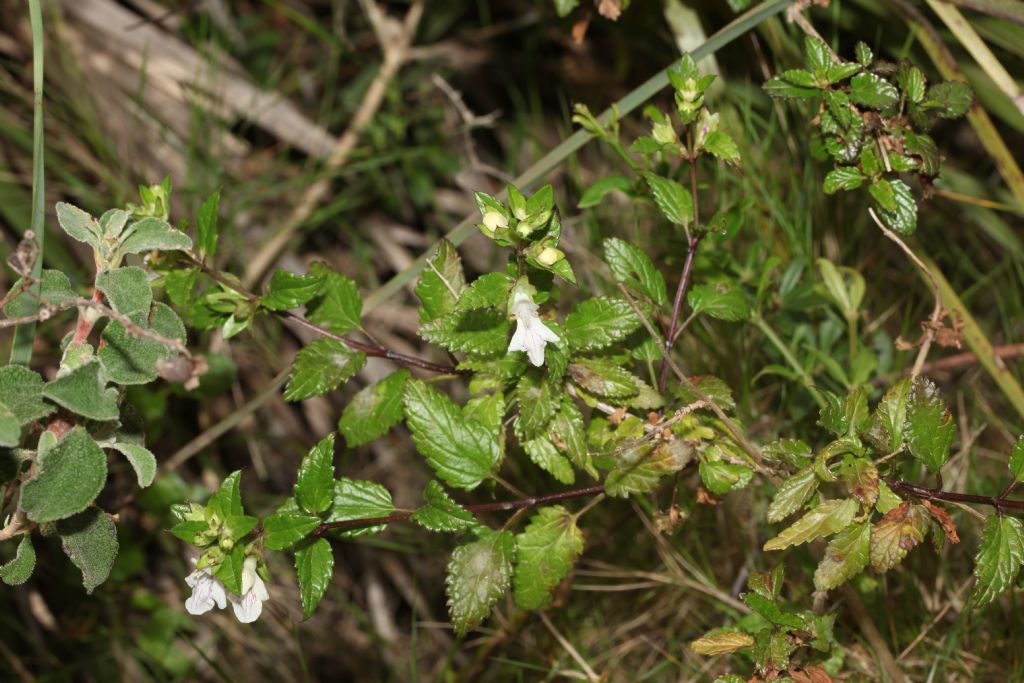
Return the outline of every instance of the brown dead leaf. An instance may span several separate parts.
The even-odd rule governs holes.
[[[822,667],[815,665],[808,665],[802,670],[790,670],[787,674],[797,683],[833,683],[833,680]]]
[[[703,486],[699,486],[697,490],[697,503],[703,505],[718,505],[718,500],[708,491]]]
[[[923,503],[931,515],[941,526],[947,538],[952,544],[956,544],[960,542],[955,523],[947,511],[943,507],[926,500]]]
[[[591,19],[591,15],[590,11],[584,11],[574,23],[571,30],[571,34],[573,41],[576,45],[582,44],[585,38]]]

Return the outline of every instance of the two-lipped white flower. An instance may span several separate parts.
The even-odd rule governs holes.
[[[262,579],[256,571],[257,559],[251,556],[244,559],[242,575],[241,597],[227,591],[222,581],[213,575],[209,568],[198,569],[185,578],[186,584],[194,590],[185,603],[186,610],[193,615],[202,615],[216,607],[223,610],[230,601],[236,618],[242,623],[251,623],[257,620],[262,612],[262,604],[269,599],[269,593]]]
[[[537,313],[538,305],[533,301],[532,294],[535,290],[527,283],[521,283],[513,290],[508,312],[517,318],[517,326],[508,348],[508,352],[525,351],[533,365],[538,367],[544,364],[544,351],[547,343],[554,343],[559,341],[559,337],[542,322]]]

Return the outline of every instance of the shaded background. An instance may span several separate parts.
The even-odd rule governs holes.
[[[281,249],[275,265],[299,272],[317,258],[352,276],[367,293],[399,271],[474,209],[472,191],[495,192],[572,132],[571,105],[581,101],[597,113],[733,18],[742,2],[637,0],[613,22],[608,3],[585,1],[565,20],[542,0],[428,2],[412,48],[342,168],[325,171],[324,160],[348,128],[381,64],[381,48],[361,3],[343,0],[291,1],[56,0],[46,3],[46,207],[68,200],[95,214],[136,199],[136,187],[170,175],[174,185],[172,220],[190,220],[209,192],[222,189],[219,268],[241,274],[275,237],[311,184],[326,178],[330,188]],[[264,514],[289,493],[301,454],[334,427],[348,396],[392,369],[375,359],[343,390],[293,406],[272,393],[251,416],[237,412],[264,390],[309,337],[270,318],[227,345],[215,334],[192,334],[189,343],[209,356],[212,369],[197,392],[162,384],[128,391],[146,420],[149,444],[164,467],[157,483],[119,513],[120,553],[112,578],[88,597],[56,541],[41,544],[37,573],[26,586],[0,591],[0,677],[15,680],[202,680],[515,681],[582,679],[581,669],[555,635],[563,634],[594,669],[614,681],[710,680],[730,664],[693,655],[684,644],[746,610],[736,598],[749,571],[770,567],[760,556],[769,486],[760,483],[713,506],[696,504],[694,481],[680,480],[678,500],[687,519],[671,534],[658,533],[654,520],[670,503],[670,487],[646,498],[604,505],[587,518],[586,550],[571,584],[560,589],[548,624],[503,602],[482,627],[459,643],[446,623],[442,576],[453,540],[399,524],[382,535],[337,545],[335,578],[316,616],[303,623],[288,559],[274,555],[272,600],[258,624],[240,626],[227,611],[195,618],[183,613],[187,549],[166,531],[169,503],[206,496],[227,472],[242,468],[246,508]],[[767,256],[782,257],[787,275],[766,318],[784,336],[827,356],[836,342],[835,317],[813,289],[816,256],[861,270],[868,281],[866,328],[880,359],[875,380],[882,386],[913,360],[893,344],[898,335],[914,339],[931,306],[929,292],[905,258],[868,223],[863,193],[824,196],[819,190],[826,168],[806,148],[809,111],[765,98],[759,87],[770,74],[799,64],[802,33],[778,17],[701,64],[722,74],[708,101],[740,143],[745,171],[708,170],[702,205],[738,208],[742,225],[710,240],[697,264],[697,280],[723,271],[754,285]],[[965,606],[979,524],[956,511],[963,545],[913,553],[899,571],[854,582],[891,650],[915,680],[1019,680],[1024,670],[1024,618],[1014,595],[979,613]],[[1024,327],[1022,213],[969,122],[943,122],[934,133],[946,160],[936,196],[922,203],[917,243],[939,263],[1019,380],[1024,375],[1014,347]],[[715,373],[731,384],[751,436],[762,443],[784,434],[818,443],[813,404],[797,384],[762,370],[782,360],[755,328],[707,320],[687,333],[681,351],[693,373]],[[576,210],[581,191],[602,175],[624,172],[614,155],[594,142],[550,174],[566,227],[564,243],[586,290],[610,291],[596,262],[605,235],[632,238],[656,257],[670,281],[676,279],[686,247],[649,208],[611,200],[595,210]],[[31,39],[25,2],[0,2],[0,248],[5,258],[29,223],[32,164]],[[961,425],[953,489],[998,493],[1008,449],[1023,425],[996,387],[969,357],[932,368]],[[836,1],[809,14],[818,29],[847,58],[862,39],[883,59],[912,58],[934,80],[937,71],[908,24],[908,10],[938,24],[923,2]],[[337,472],[384,483],[400,508],[415,505],[429,473],[401,429],[370,445],[337,453]],[[1023,149],[1024,116],[940,27],[939,32],[1011,151]],[[366,316],[365,327],[388,347],[418,355],[416,300],[405,290]],[[1024,27],[1006,19],[964,11],[1012,75],[1024,74]],[[837,638],[846,646],[846,671],[877,678],[876,655],[838,596]],[[46,265],[66,271],[76,284],[89,282],[91,259],[84,246],[50,233]],[[788,596],[809,606],[813,550],[790,554]],[[501,262],[491,243],[473,237],[461,249],[469,271],[484,272]],[[35,364],[53,367],[64,326],[42,325]],[[103,501],[115,503],[133,492],[133,475],[117,460]],[[512,462],[513,477],[531,492],[551,491],[553,480]],[[647,129],[637,113],[622,122],[626,143]],[[232,429],[198,449],[190,445],[227,421]],[[824,387],[838,388],[822,362],[810,367]],[[399,19],[409,4],[393,1],[381,9]]]

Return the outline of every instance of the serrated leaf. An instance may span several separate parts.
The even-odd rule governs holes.
[[[462,291],[454,309],[459,312],[482,308],[491,308],[506,311],[510,291],[514,282],[509,276],[503,273],[493,272],[481,276],[472,282],[466,289]]]
[[[241,587],[245,555],[243,544],[237,544],[228,552],[224,556],[221,562],[213,571],[214,576],[222,581],[228,591],[237,595],[241,594]]]
[[[346,406],[338,423],[338,427],[349,447],[354,448],[370,442],[384,434],[402,419],[403,413],[402,395],[410,375],[406,369],[400,369],[375,384],[366,387],[359,391]]]
[[[858,41],[855,47],[855,54],[858,62],[864,67],[866,67],[870,65],[874,58],[873,53],[869,46],[862,41]]]
[[[917,205],[910,189],[903,181],[896,179],[888,182],[892,189],[896,209],[890,210],[880,207],[880,215],[886,225],[895,232],[904,235],[910,235],[916,230],[917,212]]]
[[[647,254],[625,241],[617,238],[609,238],[604,241],[605,260],[609,265],[616,280],[642,294],[659,306],[665,305],[668,299],[664,277],[651,261]]]
[[[482,424],[466,418],[460,409],[450,398],[419,380],[408,381],[404,397],[406,421],[418,450],[422,454],[441,479],[450,486],[471,490],[493,474],[501,460],[501,449],[493,434]]]
[[[819,482],[812,469],[806,469],[786,479],[779,488],[767,510],[767,522],[774,523],[780,521],[802,507],[817,490]]]
[[[782,97],[796,99],[808,99],[820,96],[822,92],[817,86],[815,76],[804,70],[790,70],[765,82],[762,88],[770,97]]]
[[[516,536],[516,566],[513,584],[515,601],[520,608],[530,610],[542,608],[550,602],[551,592],[566,576],[583,549],[583,534],[577,527],[575,517],[562,506],[543,507],[534,514],[524,531]]]
[[[469,400],[463,408],[464,416],[482,424],[494,434],[499,434],[503,423],[506,407],[504,396],[500,391],[495,393],[479,396]]]
[[[267,285],[266,292],[260,299],[260,305],[264,308],[275,311],[283,311],[298,307],[310,301],[320,293],[325,279],[323,275],[313,272],[302,275],[278,269],[273,273]]]
[[[334,434],[331,433],[312,448],[303,459],[298,472],[294,492],[296,501],[302,509],[311,514],[316,515],[330,508],[334,499],[335,488],[333,458],[334,454]]]
[[[918,378],[911,388],[908,401],[905,428],[907,447],[912,455],[922,461],[931,472],[938,472],[949,457],[952,444],[956,436],[956,426],[937,387],[928,379]]]
[[[1021,436],[1012,448],[1008,463],[1011,473],[1017,481],[1024,481],[1024,436]]]
[[[102,232],[98,223],[91,215],[75,206],[59,201],[55,206],[55,210],[58,222],[65,233],[77,241],[85,243],[96,249],[100,249],[102,242]]]
[[[431,480],[427,485],[423,493],[424,504],[413,513],[410,519],[431,531],[440,532],[457,532],[480,525],[475,516],[457,503],[448,495],[437,481]]]
[[[610,193],[616,191],[629,195],[633,187],[633,180],[624,176],[614,175],[604,177],[598,180],[588,187],[583,193],[577,205],[579,209],[591,208],[600,204],[604,197]]]
[[[510,531],[481,531],[480,539],[456,548],[448,565],[446,581],[446,591],[451,618],[457,635],[463,636],[483,621],[499,598],[507,591],[512,577],[515,554],[515,537]]]
[[[849,98],[854,102],[875,109],[884,109],[892,106],[899,102],[899,93],[896,87],[881,77],[869,72],[863,72],[854,76],[850,81]]]
[[[907,130],[904,134],[904,148],[907,154],[920,158],[919,172],[927,176],[937,176],[940,170],[940,154],[936,143],[930,136],[923,134],[916,134]]]
[[[907,405],[912,382],[910,378],[904,378],[894,383],[885,393],[876,408],[872,421],[872,426],[866,435],[877,448],[885,454],[892,453],[899,449],[904,444],[904,432],[907,413]]]
[[[746,487],[752,479],[753,472],[750,468],[740,464],[721,461],[712,461],[702,460],[699,465],[698,472],[705,487],[711,492],[717,495],[723,495],[733,490],[737,490]]]
[[[656,204],[666,218],[673,223],[685,227],[689,225],[693,218],[693,199],[689,191],[682,185],[676,181],[645,171],[644,177],[650,189]]]
[[[532,439],[543,433],[558,409],[560,404],[559,392],[551,382],[547,381],[538,372],[528,372],[521,377],[516,388],[515,397],[519,413],[515,423],[516,434],[520,439],[527,440]]]
[[[807,513],[793,524],[764,544],[764,551],[781,550],[791,546],[806,543],[823,536],[828,536],[844,529],[850,524],[858,508],[856,500],[850,498],[825,501]]]
[[[39,374],[23,366],[12,364],[0,368],[0,400],[6,407],[18,422],[19,426],[23,426],[47,416],[56,409],[52,406],[47,404],[43,399],[44,381]]]
[[[118,251],[121,255],[153,251],[188,250],[192,248],[192,240],[182,232],[176,229],[164,220],[154,217],[146,217],[128,226],[122,235],[118,247]]]
[[[799,629],[803,630],[806,626],[806,621],[802,616],[791,609],[779,604],[776,600],[755,592],[743,594],[742,599],[752,610],[771,623],[791,629]]]
[[[435,252],[427,262],[420,280],[415,289],[416,295],[421,300],[420,322],[424,323],[432,320],[453,310],[459,295],[465,287],[465,278],[462,267],[461,261],[453,244],[443,239]]]
[[[170,354],[170,350],[162,343],[129,333],[120,322],[111,319],[104,330],[101,339],[105,344],[97,351],[97,356],[102,364],[108,381],[118,384],[146,384],[155,380],[159,375],[156,368],[157,362]],[[148,317],[138,313],[128,317],[138,326],[166,338],[185,342],[186,334],[184,325],[173,309],[160,302],[154,302]]]
[[[867,507],[873,506],[878,499],[879,491],[879,474],[877,466],[870,460],[863,458],[851,458],[847,456],[841,467],[842,479],[850,494]]]
[[[60,520],[56,525],[56,529],[61,538],[63,550],[80,570],[86,592],[90,593],[107,579],[113,566],[119,547],[114,522],[110,515],[94,507],[67,519]]]
[[[862,68],[859,63],[845,62],[843,63],[830,65],[826,71],[826,77],[829,84],[834,84],[846,79],[857,73]]]
[[[967,83],[956,81],[937,83],[929,88],[924,103],[938,110],[939,116],[946,118],[958,118],[967,113],[974,99],[974,92]]]
[[[333,390],[350,378],[364,366],[366,358],[362,352],[354,351],[342,342],[332,339],[316,339],[301,350],[296,356],[290,378],[284,394],[285,401],[296,401],[323,394]]]
[[[821,70],[825,70],[832,64],[831,59],[831,52],[829,48],[821,39],[814,36],[804,35],[804,50],[805,62],[809,71],[813,72]]]
[[[858,168],[853,166],[841,166],[834,169],[827,174],[823,183],[823,191],[829,194],[833,194],[839,190],[851,190],[860,187],[864,179]]]
[[[362,308],[362,300],[357,286],[353,280],[346,276],[326,269],[326,273],[321,288],[319,296],[311,302],[308,308],[308,317],[310,321],[336,334],[343,334],[359,328]]]
[[[865,522],[853,525],[838,533],[827,545],[824,557],[817,567],[814,576],[814,584],[817,591],[833,590],[861,572],[868,565],[871,533],[871,523]]]
[[[544,436],[522,442],[523,447],[533,463],[550,474],[557,480],[564,484],[572,484],[575,480],[575,474],[569,461],[565,456],[561,454],[551,441]]]
[[[591,461],[586,442],[586,427],[581,413],[573,401],[567,396],[562,396],[562,404],[551,425],[552,439],[558,449],[563,452],[574,466],[587,472],[596,479],[597,473]]]
[[[30,578],[36,563],[36,554],[29,535],[25,533],[20,541],[14,558],[0,567],[0,578],[6,585],[20,585],[24,583]]]
[[[751,313],[749,300],[740,287],[730,283],[694,285],[687,294],[687,301],[695,314],[706,314],[718,319],[729,321],[741,321],[749,318]]]
[[[478,357],[493,357],[503,355],[508,351],[509,342],[510,322],[504,312],[490,309],[480,309],[458,312],[439,316],[421,325],[419,333],[423,339],[442,346],[450,351],[466,353]]]
[[[912,505],[908,502],[904,502],[887,513],[872,528],[870,543],[870,562],[873,569],[879,572],[887,572],[901,562],[911,550],[923,540],[927,531],[930,515],[923,505]]]
[[[591,351],[601,349],[624,339],[643,324],[632,309],[628,302],[618,299],[603,297],[595,297],[582,302],[566,317],[564,325],[566,336],[573,351]]]
[[[207,521],[195,520],[182,520],[170,529],[171,533],[178,538],[190,544],[202,547],[210,542],[208,537],[200,538],[200,536],[207,533],[210,529],[210,525]]]
[[[100,363],[94,360],[80,366],[69,373],[46,384],[43,390],[44,397],[74,413],[98,421],[115,420],[119,415],[117,403],[117,390],[113,388],[104,388],[104,383],[100,377],[101,367]]]
[[[107,473],[106,456],[84,427],[76,426],[63,436],[53,447],[39,453],[34,476],[22,485],[21,506],[31,520],[38,522],[49,522],[69,517],[83,510],[93,502],[105,483]]]
[[[910,102],[918,103],[924,98],[925,92],[925,79],[923,73],[915,66],[910,66],[906,68],[901,68],[897,77],[897,81]]]
[[[706,656],[714,656],[733,653],[740,649],[753,647],[755,639],[751,635],[738,631],[723,631],[715,633],[708,634],[690,643],[690,647],[695,653]]]
[[[142,488],[148,487],[154,480],[157,469],[157,462],[153,453],[146,448],[138,444],[118,442],[103,443],[103,447],[119,451],[129,462],[136,474],[138,485]]]
[[[96,286],[106,297],[112,309],[123,315],[129,315],[148,312],[152,303],[152,290],[147,274],[143,269],[133,266],[128,266],[100,273],[96,278]]]
[[[326,592],[333,574],[334,562],[333,551],[327,539],[321,538],[314,540],[306,540],[300,543],[295,552],[295,563],[303,612],[303,619],[307,619],[313,614]]]
[[[879,179],[872,183],[868,188],[871,195],[876,201],[881,209],[891,211],[895,210],[897,207],[894,188],[890,181],[883,179]]]
[[[707,134],[703,144],[703,149],[720,159],[727,161],[737,161],[740,157],[739,149],[734,139],[727,133],[723,131],[713,131]]]
[[[973,599],[979,607],[991,602],[1013,583],[1024,561],[1024,526],[1018,518],[993,514],[986,519],[980,547],[976,557],[974,573],[976,582],[973,592]]]
[[[664,476],[680,471],[691,461],[694,455],[693,446],[681,439],[661,442],[655,449],[648,444],[627,450],[619,456],[619,464],[608,473],[604,484],[607,495],[615,497],[626,497],[630,495],[646,493],[657,488]]]
[[[594,358],[580,358],[569,365],[568,372],[574,383],[589,393],[612,399],[625,399],[636,395],[639,390],[634,375],[620,366],[607,360]]]
[[[308,515],[296,512],[280,512],[265,516],[262,521],[264,533],[264,542],[267,548],[273,550],[283,550],[291,547],[306,537],[319,526],[322,520],[318,516]]]
[[[384,486],[374,482],[343,477],[335,483],[333,503],[326,521],[331,522],[372,519],[390,516],[395,511],[390,493]],[[377,533],[387,527],[385,523],[377,525],[333,532],[344,537],[352,537]]]
[[[246,515],[237,515],[226,518],[223,522],[224,531],[232,541],[238,541],[250,533],[259,524],[260,520],[254,516]]]
[[[211,260],[215,256],[218,238],[218,217],[220,197],[219,189],[209,196],[200,207],[197,218],[197,236],[200,255]]]

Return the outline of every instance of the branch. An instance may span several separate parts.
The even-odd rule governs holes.
[[[1005,511],[1010,511],[1024,514],[1024,500],[1009,500],[1004,497],[1013,489],[1008,487],[1001,496],[988,496],[950,492],[916,485],[901,480],[887,482],[893,490],[925,500],[936,500],[957,503],[966,503],[990,506],[1000,512]]]
[[[474,514],[492,512],[515,511],[575,498],[600,495],[604,493],[604,487],[600,485],[515,500],[462,506],[468,511]],[[383,517],[348,520],[324,523],[313,530],[311,536],[318,537],[331,530],[361,528],[407,521],[413,515],[413,511],[396,513]]]

